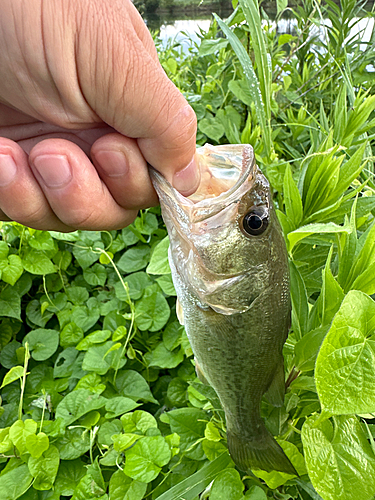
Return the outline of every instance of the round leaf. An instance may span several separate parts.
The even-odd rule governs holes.
[[[141,482],[148,483],[157,477],[162,467],[168,463],[171,457],[171,451],[165,439],[161,436],[153,436],[149,437],[145,437],[138,441],[126,454],[126,459],[124,471],[128,476]]]
[[[23,341],[23,345],[28,342],[32,357],[37,361],[42,361],[47,359],[51,357],[56,351],[58,347],[59,343],[59,334],[56,330],[48,329],[44,329],[40,328],[30,332],[24,337]]]

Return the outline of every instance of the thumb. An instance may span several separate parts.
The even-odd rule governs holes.
[[[137,139],[138,145],[146,161],[159,171],[179,190],[184,194],[191,194],[196,189],[199,182],[199,175],[193,159],[195,151],[197,126],[195,113],[176,86],[168,79],[158,60],[152,38],[146,26],[130,0],[117,2],[115,11],[111,2],[111,11],[105,16],[97,17],[95,29],[90,29],[89,36],[95,40],[96,50],[91,52],[77,50],[78,63],[79,80],[85,98],[97,115],[123,135]],[[83,38],[78,43],[86,47],[93,45]],[[109,2],[99,2],[101,9],[109,8]],[[102,43],[98,44],[99,38]]]

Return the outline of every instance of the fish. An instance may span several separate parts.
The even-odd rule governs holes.
[[[201,174],[201,181],[196,193],[185,198],[158,172],[151,168],[150,175],[160,201],[162,215],[170,238],[169,261],[178,301],[177,312],[184,325],[195,357],[198,378],[215,389],[225,414],[228,449],[233,460],[240,470],[261,469],[267,471],[275,470],[295,475],[299,475],[280,446],[266,427],[261,415],[261,402],[264,394],[274,406],[283,406],[285,391],[284,363],[282,349],[287,338],[291,320],[288,257],[284,237],[274,209],[269,182],[256,164],[252,146],[243,144],[213,146],[208,144],[197,149],[195,159]]]

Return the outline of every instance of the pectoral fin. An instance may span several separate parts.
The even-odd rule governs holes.
[[[184,315],[183,310],[181,304],[177,298],[176,303],[176,312],[177,318],[182,326],[184,326]]]
[[[277,369],[275,373],[271,384],[268,390],[265,394],[266,399],[274,406],[279,407],[283,406],[285,393],[285,385],[284,364],[283,359],[281,359],[277,366]]]
[[[199,365],[198,361],[197,361],[196,357],[194,358],[195,362],[195,368],[197,376],[202,383],[206,385],[210,385],[203,372]]]

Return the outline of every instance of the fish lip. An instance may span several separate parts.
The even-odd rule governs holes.
[[[254,183],[256,163],[253,148],[249,145],[244,145],[234,145],[233,148],[242,149],[242,170],[236,182],[231,188],[214,198],[204,199],[194,203],[192,200],[184,196],[171,185],[160,172],[149,166],[150,175],[154,186],[159,196],[163,194],[183,210],[185,217],[187,217],[190,223],[194,223],[203,221],[217,214],[226,207],[233,203],[238,202],[246,192],[250,190]],[[221,146],[212,146],[208,144],[197,149],[197,154],[204,154],[213,147],[217,153]],[[223,149],[228,147],[228,145],[223,145]]]

